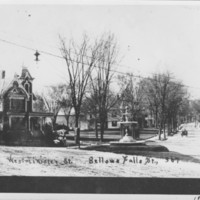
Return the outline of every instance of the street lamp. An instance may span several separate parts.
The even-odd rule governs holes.
[[[40,54],[37,50],[36,50],[35,54],[34,54],[36,58],[35,61],[38,62],[39,60],[39,58],[38,58]]]

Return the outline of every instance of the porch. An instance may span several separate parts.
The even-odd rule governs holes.
[[[33,143],[37,142],[39,146],[45,146],[40,144],[45,143],[45,124],[49,121],[51,121],[52,114],[46,113],[28,113],[30,114],[22,113],[18,114],[12,113],[7,113],[7,116],[4,118],[3,123],[3,138],[6,144],[13,145],[28,145],[28,143]]]

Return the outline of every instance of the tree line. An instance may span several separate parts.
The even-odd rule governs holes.
[[[184,86],[181,81],[176,80],[174,76],[169,72],[154,74],[146,78],[136,78],[134,74],[128,73],[119,74],[114,70],[118,62],[119,52],[119,46],[113,34],[104,34],[92,42],[87,35],[83,36],[82,42],[78,44],[72,39],[67,42],[64,38],[60,37],[60,49],[66,64],[68,74],[66,75],[68,83],[49,87],[48,95],[42,98],[54,114],[54,118],[53,123],[55,124],[58,113],[61,108],[65,108],[64,110],[67,122],[69,122],[69,116],[72,108],[74,111],[75,118],[74,127],[77,130],[79,129],[80,117],[81,113],[92,115],[94,120],[96,137],[99,138],[98,129],[98,124],[100,124],[100,139],[102,142],[106,126],[106,122],[108,117],[108,113],[112,110],[116,110],[119,116],[123,107],[128,106],[131,116],[131,120],[135,120],[139,122],[139,126],[142,127],[143,119],[150,115],[154,121],[154,127],[159,129],[159,140],[162,132],[165,140],[167,136],[166,133],[171,133],[176,130],[182,119],[190,112],[200,112],[200,101],[193,104],[193,108],[191,108],[187,89]],[[80,133],[78,130],[77,133],[77,144],[79,143]]]

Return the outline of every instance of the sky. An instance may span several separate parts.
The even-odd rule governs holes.
[[[35,79],[33,86],[33,91],[41,91],[49,85],[66,82],[67,74],[65,61],[57,56],[61,56],[59,38],[60,35],[68,40],[73,37],[75,41],[79,41],[85,32],[93,40],[106,32],[110,32],[114,34],[118,43],[119,49],[119,64],[115,66],[117,71],[122,72],[131,72],[136,75],[146,77],[156,73],[160,73],[168,71],[172,73],[176,79],[180,80],[187,86],[192,98],[200,98],[200,4],[185,4],[180,5],[172,4],[167,5],[157,4],[150,5],[143,3],[144,4],[117,5],[119,4],[105,5],[76,5],[56,4],[52,5],[48,4],[41,5],[31,4],[32,5],[12,4],[6,5],[0,4],[0,69],[6,70],[6,80],[11,80],[15,73],[20,74],[23,65],[27,67]],[[39,62],[36,62],[34,54],[37,49],[40,53]],[[49,55],[43,52],[46,52],[56,56]]]

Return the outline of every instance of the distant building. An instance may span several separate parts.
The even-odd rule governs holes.
[[[73,107],[69,112],[68,109],[69,108],[61,108],[59,112],[58,113],[56,121],[57,124],[61,125],[65,125],[69,126],[70,129],[74,129],[75,127],[75,112]],[[91,129],[90,122],[90,115],[85,115],[81,113],[79,119],[79,126],[81,130],[86,130]],[[68,117],[68,121],[67,123],[67,119]]]
[[[74,108],[71,109],[69,113],[68,110],[68,109],[61,108],[58,114],[57,118],[56,123],[62,125],[68,125],[70,129],[73,129],[75,124],[75,115]],[[91,114],[85,114],[81,113],[80,115],[79,124],[80,130],[88,130],[95,129],[95,117]],[[121,121],[120,120],[120,116],[117,114],[116,114],[115,110],[111,110],[108,114],[107,120],[106,123],[106,127],[109,129],[119,129],[120,127],[120,126],[117,122]],[[66,117],[68,117],[68,123],[66,118]]]
[[[118,129],[120,128],[120,124],[118,122],[122,121],[121,120],[121,116],[119,114],[119,110],[113,109],[112,108],[108,114],[107,119],[107,128],[110,129]]]
[[[0,112],[0,120],[3,133],[3,139],[9,144],[24,145],[28,145],[27,142],[35,139],[39,139],[43,138],[45,134],[44,131],[44,126],[47,119],[52,117],[54,113],[40,112],[34,112],[33,108],[33,104],[36,98],[33,92],[33,81],[34,79],[29,72],[27,68],[24,67],[21,72],[21,76],[15,75],[14,78],[9,85],[3,92],[1,95],[1,104],[0,108],[3,108]]]

